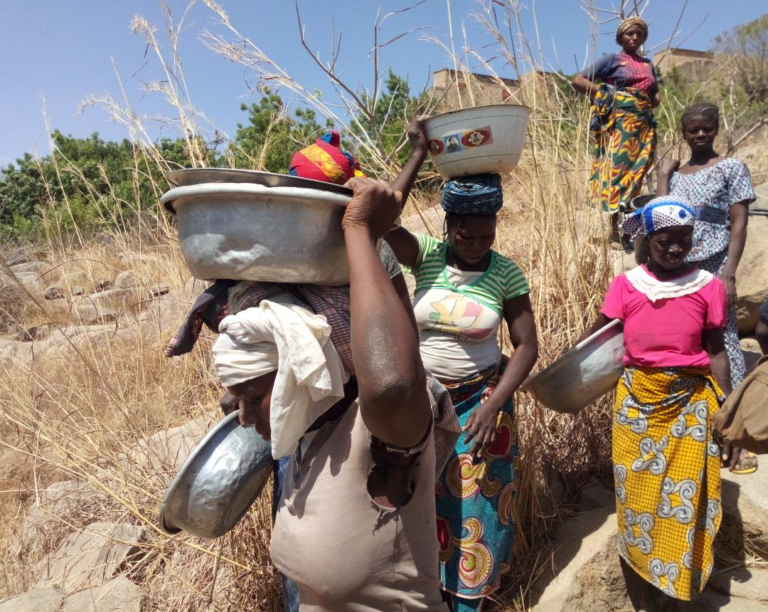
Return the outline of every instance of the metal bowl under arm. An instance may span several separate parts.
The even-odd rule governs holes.
[[[221,421],[194,449],[169,487],[159,512],[159,525],[166,533],[173,534],[183,531],[201,538],[218,538],[233,528],[241,519],[259,496],[271,473],[273,463],[270,443],[265,441],[253,427],[244,427],[239,424],[238,413],[234,412]]]
[[[575,414],[615,387],[624,370],[623,358],[625,353],[622,321],[616,319],[585,339],[526,382],[520,389],[532,395],[547,408],[559,412]]]

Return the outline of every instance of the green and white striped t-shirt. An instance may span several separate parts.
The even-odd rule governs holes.
[[[446,272],[446,257],[448,242],[423,234],[416,234],[419,246],[418,258],[412,269],[405,268],[405,271],[414,275],[416,280],[416,295],[431,289],[442,289],[462,294],[492,309],[502,318],[505,302],[530,292],[527,280],[518,266],[511,260],[493,251],[490,265],[484,274],[471,284],[458,288],[451,283]]]

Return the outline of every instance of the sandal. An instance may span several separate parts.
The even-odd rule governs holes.
[[[746,458],[742,457],[742,458],[733,470],[732,473],[736,475],[748,475],[756,472],[758,468],[758,460],[756,455],[752,452],[748,452]]]

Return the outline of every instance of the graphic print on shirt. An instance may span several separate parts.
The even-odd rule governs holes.
[[[462,294],[436,289],[429,292],[426,299],[419,300],[416,308],[420,310],[426,307],[430,310],[426,313],[422,313],[417,317],[422,323],[422,330],[437,331],[457,335],[471,340],[480,341],[484,340],[496,332],[499,322],[499,317],[494,311]]]

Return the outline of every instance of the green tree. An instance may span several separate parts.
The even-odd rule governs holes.
[[[296,109],[292,116],[279,95],[266,88],[259,102],[241,106],[241,110],[248,113],[247,123],[238,125],[234,141],[229,150],[230,161],[235,167],[262,170],[279,173],[288,173],[291,158],[296,151],[310,144],[327,130],[333,128],[333,123],[327,120],[324,126],[319,123],[315,111],[304,108]]]
[[[412,96],[408,82],[390,70],[385,83],[385,88],[374,104],[368,95],[363,95],[362,100],[367,108],[374,107],[370,117],[361,112],[357,118],[357,123],[353,124],[353,131],[360,135],[364,133],[368,140],[376,146],[381,156],[386,160],[395,162],[400,166],[404,165],[410,155],[410,150],[407,146],[401,147],[406,135],[407,126],[413,116],[424,113],[433,103],[431,94],[425,93],[419,96]],[[371,154],[361,149],[360,156],[362,166],[375,168],[378,164]]]
[[[43,231],[42,218],[46,215],[52,222],[45,228],[49,231],[68,232],[75,226],[85,230],[98,226],[126,226],[145,210],[151,216],[160,193],[165,190],[164,172],[169,168],[190,167],[189,143],[185,140],[162,139],[150,150],[126,139],[120,142],[103,141],[96,132],[88,138],[75,138],[54,130],[51,136],[55,148],[52,154],[37,159],[28,154],[0,171],[0,237],[19,240]],[[208,161],[212,166],[220,162],[214,151],[207,151]],[[198,140],[194,145],[202,146]]]

